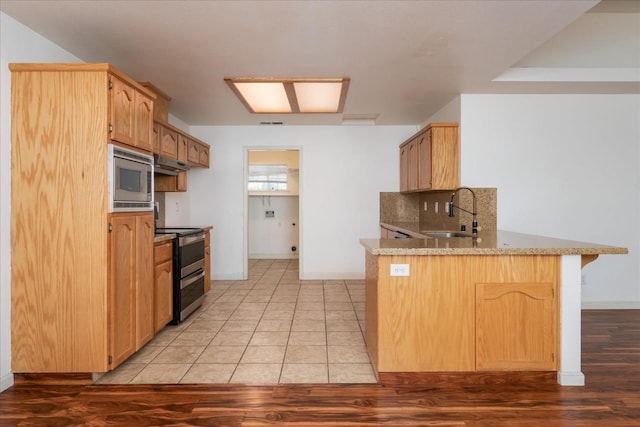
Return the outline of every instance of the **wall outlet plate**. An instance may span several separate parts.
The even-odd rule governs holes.
[[[275,216],[275,211],[271,210],[267,210],[266,212],[265,210],[265,218],[274,218]]]
[[[408,264],[391,264],[390,267],[390,275],[393,276],[397,276],[408,277],[410,274],[410,265]]]

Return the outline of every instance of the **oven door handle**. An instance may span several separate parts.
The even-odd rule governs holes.
[[[179,240],[179,245],[180,247],[200,241],[204,241],[205,239],[205,234],[204,232],[199,234],[190,236],[180,237]]]
[[[202,271],[194,276],[188,278],[181,281],[181,289],[183,289],[188,286],[205,276],[205,273],[203,269]]]

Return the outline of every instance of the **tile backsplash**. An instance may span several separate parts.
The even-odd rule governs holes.
[[[472,230],[472,215],[459,209],[454,209],[454,217],[449,217],[445,206],[451,200],[452,190],[434,191],[416,193],[395,193],[388,192],[380,193],[380,222],[390,223],[409,222],[419,222],[422,229],[445,230],[460,230],[461,225],[465,225],[468,232]],[[478,214],[477,219],[482,232],[495,232],[497,227],[497,188],[471,188],[476,193]],[[473,208],[472,196],[469,191],[462,189],[457,192],[454,198],[454,205],[471,212]],[[425,212],[425,203],[427,208]]]

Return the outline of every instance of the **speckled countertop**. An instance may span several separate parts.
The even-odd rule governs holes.
[[[387,228],[403,232],[417,238],[397,239],[361,239],[360,243],[373,255],[516,255],[587,255],[610,254],[625,254],[629,252],[626,248],[526,234],[506,231],[500,231],[488,233],[481,233],[478,238],[435,238],[426,236],[418,223],[407,223],[389,224],[381,223]]]

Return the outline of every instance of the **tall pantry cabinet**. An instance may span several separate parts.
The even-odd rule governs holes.
[[[108,214],[107,196],[107,143],[122,144],[150,154],[153,138],[153,94],[109,64],[9,64],[12,75],[12,193],[11,221],[12,267],[11,286],[12,372],[17,373],[36,373],[104,372],[114,368],[153,335],[153,214],[148,212]]]

